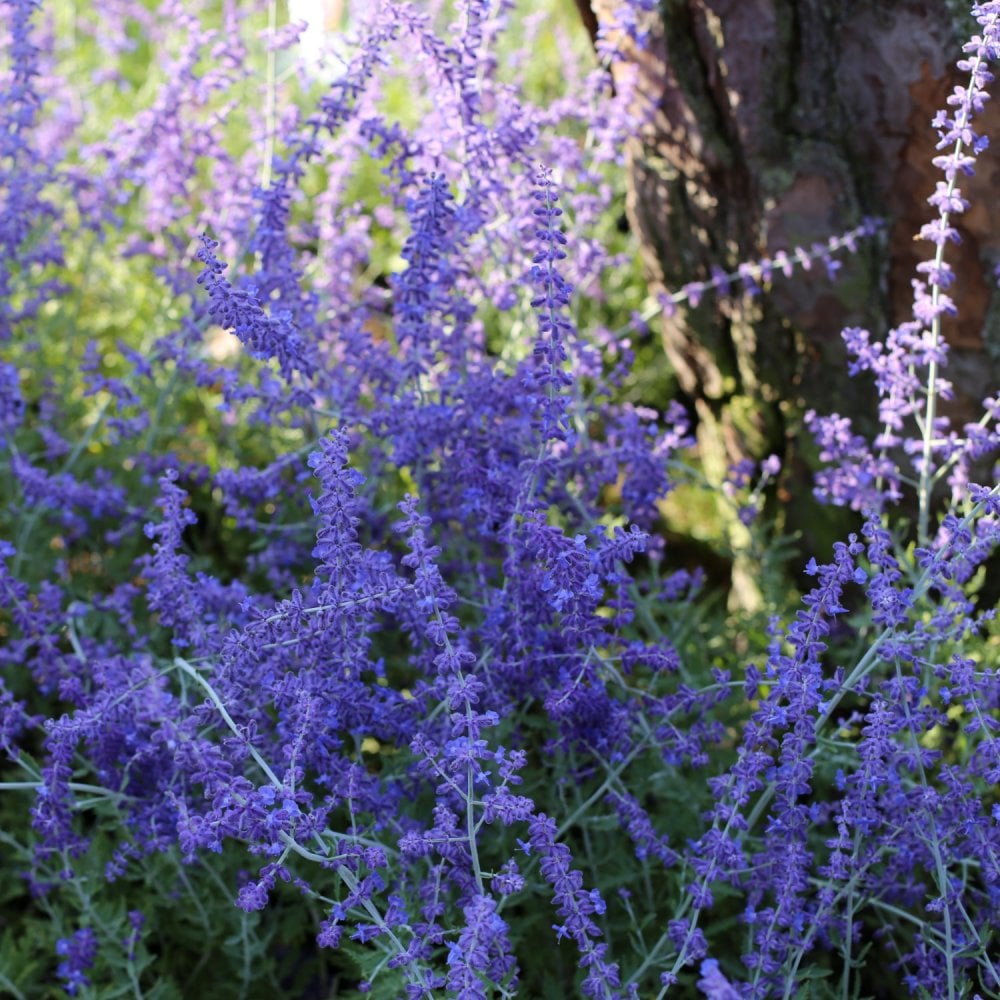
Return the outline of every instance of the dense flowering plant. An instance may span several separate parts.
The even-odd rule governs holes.
[[[856,375],[873,378],[883,430],[870,442],[842,415],[808,414],[824,460],[817,497],[857,512],[856,530],[827,553],[804,553],[803,594],[782,574],[759,613],[725,613],[700,570],[674,562],[661,530],[662,499],[691,473],[692,430],[682,405],[637,406],[627,391],[636,354],[608,325],[705,294],[756,294],[819,259],[834,273],[837,254],[874,231],[870,221],[820,247],[783,251],[643,307],[622,284],[630,253],[606,211],[620,196],[623,139],[635,128],[627,73],[608,83],[618,37],[642,45],[656,4],[625,1],[589,72],[562,52],[569,96],[555,96],[527,55],[545,48],[542,18],[506,0],[362,3],[349,20],[354,36],[311,49],[274,0],[125,0],[80,10],[46,0],[1,0],[4,52],[0,139],[0,837],[0,992],[14,996],[666,997],[1000,996],[1000,649],[985,566],[1000,542],[999,399],[986,399],[981,420],[954,428],[942,414],[951,272],[944,253],[966,204],[958,185],[987,147],[976,126],[1000,51],[1000,2],[974,5],[978,29],[958,66],[968,77],[937,118],[941,169],[910,319],[881,338],[856,328],[844,332]],[[756,538],[754,553],[788,549],[763,517],[781,461],[734,467],[721,491]]]

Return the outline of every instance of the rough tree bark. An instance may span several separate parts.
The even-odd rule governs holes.
[[[668,291],[783,248],[821,242],[872,215],[886,220],[884,245],[845,259],[839,281],[828,282],[823,266],[789,280],[777,277],[769,294],[759,299],[706,297],[697,308],[683,308],[663,322],[663,342],[682,389],[697,410],[702,457],[716,477],[728,460],[777,452],[791,461],[790,497],[809,495],[809,456],[800,424],[803,410],[838,411],[863,423],[873,417],[871,385],[847,377],[840,331],[845,325],[863,325],[878,335],[908,317],[915,263],[930,256],[930,244],[913,244],[912,237],[931,216],[926,199],[940,176],[930,162],[935,153],[931,119],[961,78],[954,65],[974,24],[947,0],[662,0],[649,43],[640,50],[623,40],[625,59],[614,72],[637,64],[641,78],[637,98],[650,124],[629,142],[629,212],[653,291]],[[959,278],[952,293],[962,313],[945,327],[952,351],[948,374],[958,389],[951,413],[960,420],[978,418],[980,400],[1000,385],[1000,325],[991,267],[1000,259],[1000,166],[991,150],[980,159],[976,177],[960,184],[975,207],[957,221],[964,241],[947,251]],[[614,34],[616,0],[589,0],[599,29]],[[981,130],[1000,137],[1000,96],[981,119]],[[797,527],[809,530],[804,506]]]

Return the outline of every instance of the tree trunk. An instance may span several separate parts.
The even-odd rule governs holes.
[[[874,392],[867,378],[848,379],[840,330],[847,325],[865,326],[876,336],[909,317],[915,263],[931,255],[932,245],[911,240],[933,210],[925,203],[941,176],[931,164],[936,138],[930,121],[962,78],[954,65],[975,25],[946,0],[663,0],[642,50],[621,38],[624,60],[612,68],[619,77],[635,65],[640,77],[637,99],[649,125],[629,145],[629,216],[641,244],[644,264],[654,292],[674,292],[685,284],[797,245],[808,247],[856,226],[868,214],[885,220],[885,235],[844,260],[838,280],[830,282],[822,265],[788,279],[778,275],[763,297],[707,295],[697,307],[684,306],[663,321],[663,343],[681,386],[698,413],[702,460],[716,479],[729,461],[777,452],[790,462],[789,496],[809,500],[813,459],[800,423],[804,410],[838,411],[871,430]],[[944,329],[953,352],[947,373],[958,393],[950,414],[961,422],[979,417],[979,402],[1000,384],[1000,334],[991,271],[1000,255],[1000,204],[997,159],[988,151],[979,161],[976,178],[962,178],[961,189],[975,207],[956,221],[964,242],[947,250],[959,279],[951,292],[962,313]],[[616,0],[591,0],[600,29],[614,37]],[[999,135],[998,100],[988,105],[977,129]],[[804,510],[793,521],[807,528]]]

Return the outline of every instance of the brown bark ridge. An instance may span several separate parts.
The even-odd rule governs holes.
[[[885,220],[885,238],[843,259],[839,280],[830,282],[821,264],[788,280],[778,275],[764,297],[707,295],[697,307],[685,306],[663,321],[663,343],[680,384],[698,412],[702,459],[717,474],[728,461],[776,452],[792,460],[792,483],[808,496],[810,486],[800,415],[808,408],[842,413],[871,426],[874,393],[869,381],[848,378],[840,332],[845,325],[865,326],[876,336],[909,317],[913,268],[934,249],[912,237],[933,213],[926,201],[940,175],[931,164],[936,138],[930,121],[963,76],[953,67],[974,24],[950,10],[948,0],[662,0],[648,43],[640,50],[623,38],[617,74],[638,66],[637,101],[648,125],[628,143],[630,221],[640,240],[644,264],[653,292],[670,292],[746,261],[818,242],[856,226],[865,215]],[[1000,166],[990,150],[960,186],[974,207],[956,221],[964,241],[947,253],[959,277],[952,293],[961,313],[944,331],[953,351],[947,373],[958,393],[950,412],[961,422],[978,417],[980,401],[1000,385],[1000,317],[991,273],[1000,255]],[[616,0],[590,0],[603,31],[614,33]],[[979,120],[979,131],[1000,136],[1000,96]]]

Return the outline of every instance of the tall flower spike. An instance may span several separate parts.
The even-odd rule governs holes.
[[[320,440],[318,449],[309,456],[308,463],[321,483],[322,489],[319,499],[313,501],[313,507],[320,520],[316,544],[311,555],[318,560],[317,576],[337,580],[356,571],[361,557],[361,547],[357,540],[357,528],[360,523],[361,505],[355,494],[366,478],[348,465],[348,434],[344,431],[338,431]]]
[[[704,959],[701,965],[700,971],[701,975],[697,985],[704,995],[706,1000],[741,1000],[741,995],[731,984],[720,969],[718,961],[714,959]]]
[[[565,248],[567,240],[558,223],[563,213],[558,203],[558,193],[550,169],[541,165],[537,171],[533,213],[537,226],[534,235],[538,248],[532,259],[530,279],[537,292],[530,305],[537,311],[539,330],[534,349],[534,370],[528,377],[529,384],[539,391],[540,429],[544,439],[566,439],[569,434],[566,391],[573,379],[564,368],[569,356],[567,342],[574,334],[574,327],[566,315],[573,289],[558,271],[558,264],[567,258]]]
[[[934,124],[939,136],[938,149],[951,147],[950,152],[934,159],[934,164],[945,172],[947,182],[938,184],[935,193],[928,200],[939,212],[935,233],[936,250],[933,258],[918,265],[918,271],[925,274],[931,290],[928,303],[918,302],[915,308],[924,322],[929,321],[926,401],[921,426],[923,440],[919,465],[918,503],[918,536],[922,542],[928,538],[930,504],[934,473],[935,438],[939,437],[936,418],[938,396],[941,391],[938,375],[939,358],[943,358],[941,338],[941,315],[954,309],[943,293],[953,279],[952,269],[943,260],[945,239],[953,238],[950,217],[965,211],[968,205],[956,185],[958,174],[972,175],[974,159],[988,146],[988,140],[972,128],[973,117],[982,111],[989,96],[984,88],[995,79],[986,64],[1000,56],[1000,2],[988,2],[973,6],[973,14],[984,31],[962,46],[967,57],[959,62],[958,68],[971,74],[968,86],[956,86],[947,103],[954,110],[951,114],[943,110],[935,117]]]
[[[39,50],[32,38],[32,17],[41,6],[39,0],[2,0],[0,6],[9,36],[7,51],[10,66],[0,79],[3,95],[0,105],[0,342],[8,340],[22,310],[14,308],[15,274],[22,273],[31,265],[60,261],[60,253],[53,239],[30,240],[44,223],[55,218],[55,209],[42,193],[44,188],[53,178],[53,169],[32,142],[42,102],[35,83],[39,75]]]
[[[59,939],[56,945],[56,952],[60,959],[57,971],[58,977],[62,980],[67,993],[74,996],[92,983],[87,974],[93,965],[98,951],[98,941],[93,930],[88,927],[76,931],[69,938]]]
[[[486,1000],[492,993],[487,984],[505,984],[508,991],[516,986],[516,962],[511,952],[507,925],[496,911],[496,902],[486,895],[477,895],[464,908],[465,925],[457,941],[451,945],[448,960],[448,989],[453,991],[457,1000]]]
[[[445,178],[439,174],[431,174],[424,183],[418,195],[409,206],[413,229],[402,248],[401,255],[408,265],[393,283],[393,303],[399,326],[399,337],[406,355],[405,370],[415,377],[425,373],[433,359],[432,353],[441,331],[435,328],[435,320],[448,310],[447,296],[456,278],[449,256],[454,247],[451,232],[455,215],[454,200]]]
[[[260,268],[255,277],[262,298],[271,301],[275,296],[299,329],[311,330],[315,323],[315,303],[300,287],[301,269],[288,233],[294,192],[303,179],[309,163],[320,154],[320,137],[323,132],[333,135],[344,127],[356,112],[360,96],[369,85],[375,70],[384,60],[384,48],[400,32],[395,3],[377,4],[377,11],[355,58],[319,101],[318,109],[291,139],[285,156],[273,156],[269,183],[254,190],[255,225],[249,249],[259,257]]]
[[[257,358],[277,358],[282,373],[287,380],[291,380],[296,370],[309,375],[315,365],[308,357],[300,335],[293,325],[289,314],[281,312],[268,314],[264,309],[254,290],[235,288],[222,274],[227,266],[214,253],[220,244],[206,235],[201,235],[202,247],[195,256],[205,265],[197,280],[209,292],[209,314],[222,328],[235,334]]]
[[[584,996],[606,1000],[619,997],[620,977],[618,965],[606,960],[607,945],[600,941],[601,931],[591,916],[605,912],[605,904],[598,891],[585,891],[581,873],[572,867],[572,857],[568,848],[557,841],[556,823],[544,814],[537,814],[529,823],[531,849],[537,852],[540,858],[540,870],[553,891],[553,899],[563,924],[554,926],[557,938],[570,937],[579,949],[581,965],[589,970],[582,987]]]
[[[153,553],[142,558],[141,563],[148,582],[148,607],[160,616],[160,623],[175,630],[174,643],[178,646],[186,646],[194,640],[203,626],[201,618],[203,609],[196,596],[197,590],[188,574],[188,556],[183,554],[182,535],[187,527],[197,522],[197,515],[185,504],[187,493],[176,484],[177,471],[171,468],[159,479],[160,493],[158,504],[162,511],[162,518],[159,523],[151,522],[145,526],[145,535],[153,541]]]
[[[984,31],[962,47],[967,56],[958,63],[959,69],[970,74],[969,85],[956,87],[948,100],[949,109],[940,111],[932,121],[939,138],[937,149],[950,149],[933,160],[945,175],[927,201],[939,211],[937,217],[921,229],[920,236],[936,247],[933,256],[917,266],[921,278],[913,281],[913,318],[890,331],[883,343],[873,343],[867,331],[849,327],[842,334],[851,358],[850,374],[868,370],[874,375],[879,396],[879,418],[883,427],[872,448],[850,429],[850,420],[835,414],[825,417],[807,414],[806,420],[824,450],[823,460],[833,463],[818,476],[818,496],[833,503],[849,503],[856,509],[879,508],[899,498],[899,484],[905,478],[891,454],[902,446],[912,457],[917,472],[918,538],[922,545],[928,542],[932,488],[948,466],[956,466],[951,479],[954,492],[961,494],[974,453],[985,451],[983,435],[973,426],[961,442],[937,412],[939,398],[949,399],[950,385],[939,376],[948,354],[941,327],[942,317],[956,313],[955,304],[945,291],[954,281],[953,269],[943,258],[947,244],[961,239],[952,219],[969,207],[957,184],[959,177],[972,174],[976,157],[986,148],[987,141],[972,128],[973,116],[981,111],[989,97],[984,88],[994,79],[986,64],[1000,55],[1000,3],[975,4],[972,11]],[[920,437],[907,439],[906,430],[912,420]]]

